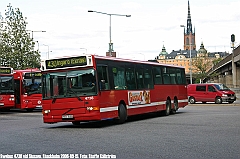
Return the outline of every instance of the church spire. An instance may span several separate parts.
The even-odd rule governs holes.
[[[187,27],[186,34],[194,33],[192,31],[191,15],[190,12],[190,7],[189,0],[188,1],[188,10],[187,23]]]
[[[186,30],[184,27],[184,50],[194,50],[196,49],[195,36],[195,27],[194,29],[194,33],[193,31],[191,19],[190,9],[190,5],[189,0],[188,1],[188,10],[187,23]]]

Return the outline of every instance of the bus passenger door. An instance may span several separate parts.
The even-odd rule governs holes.
[[[21,103],[21,99],[20,101],[21,97],[20,99],[21,95],[21,90],[20,83],[20,79],[15,79],[15,98],[16,98],[15,102],[16,104],[20,104]]]

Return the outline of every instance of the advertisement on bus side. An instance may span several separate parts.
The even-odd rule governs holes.
[[[150,91],[148,90],[145,90],[141,91],[128,91],[128,101],[129,105],[134,105],[145,104],[149,104],[150,102]]]

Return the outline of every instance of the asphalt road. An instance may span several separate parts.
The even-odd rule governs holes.
[[[7,155],[12,155],[17,158],[19,153],[21,158],[26,157],[30,158],[35,157],[44,157],[48,158],[51,156],[45,156],[52,154],[58,157],[68,158],[72,157],[76,158],[93,157],[97,158],[104,157],[115,157],[119,159],[151,159],[182,158],[186,159],[217,158],[231,158],[235,159],[240,158],[240,106],[225,104],[220,106],[213,104],[198,105],[188,106],[178,111],[177,114],[168,116],[159,116],[155,113],[144,115],[130,117],[126,123],[117,126],[110,121],[84,123],[79,126],[74,126],[70,123],[59,123],[50,125],[42,123],[42,116],[40,111],[32,112],[21,112],[17,111],[5,112],[0,112],[0,159]]]

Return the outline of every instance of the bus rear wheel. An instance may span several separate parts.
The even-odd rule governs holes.
[[[176,114],[176,112],[178,109],[178,100],[176,99],[174,99],[174,107],[171,111],[172,114]]]
[[[168,100],[166,102],[166,109],[164,111],[164,115],[167,116],[170,114],[171,108],[171,102],[172,101]]]
[[[121,103],[118,107],[118,116],[117,123],[120,124],[121,124],[125,122],[127,118],[127,112],[126,107],[122,104]]]

